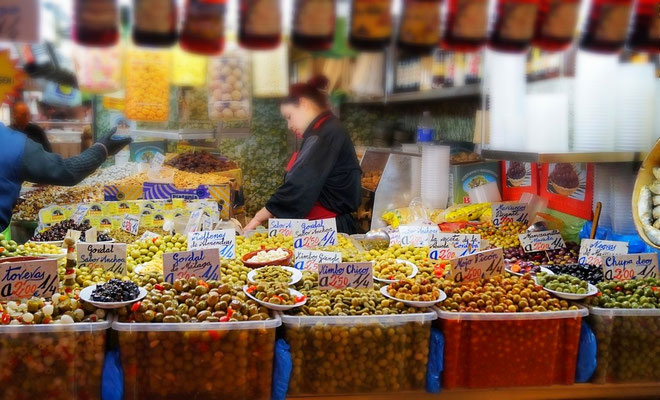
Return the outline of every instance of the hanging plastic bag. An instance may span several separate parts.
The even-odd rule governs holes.
[[[121,89],[122,59],[123,61],[122,46],[119,44],[111,47],[103,47],[95,48],[79,46],[74,47],[74,64],[79,88],[83,91],[96,94],[101,93],[109,93]]]
[[[586,322],[582,320],[579,343],[575,381],[577,383],[583,383],[588,381],[595,371],[597,363],[597,341],[594,333]]]
[[[207,67],[207,57],[202,56],[186,52],[178,46],[173,50],[172,84],[178,86],[188,86],[199,87],[205,85],[206,81]]]
[[[251,115],[250,72],[250,62],[248,53],[238,50],[230,51],[219,57],[212,58],[209,63],[208,78],[209,98],[208,102],[209,110],[209,116],[212,120],[223,121],[249,120]]]
[[[252,54],[252,64],[253,96],[257,98],[280,97],[288,95],[288,48],[285,44],[281,44],[278,48],[268,51],[254,51]]]
[[[127,118],[138,121],[167,121],[169,116],[170,77],[171,73],[171,50],[156,50],[141,48],[133,48],[128,51],[127,57],[125,113]]]
[[[277,339],[275,345],[275,353],[273,365],[273,376],[271,400],[285,400],[289,385],[290,377],[292,370],[292,360],[290,352],[290,347],[284,339]]]
[[[429,355],[427,367],[426,387],[426,391],[430,393],[439,393],[441,390],[441,375],[443,370],[444,356],[444,337],[440,330],[436,328],[432,328],[431,331]]]

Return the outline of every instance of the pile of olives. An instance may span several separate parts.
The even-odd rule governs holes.
[[[546,267],[556,274],[567,274],[588,282],[595,285],[596,284],[603,281],[603,272],[602,267],[598,266],[575,264],[567,264],[559,265],[549,265]]]
[[[428,258],[429,248],[427,247],[417,247],[409,246],[393,245],[388,248],[382,249],[372,249],[359,254],[357,257],[356,261],[373,261],[393,259],[400,259],[412,262],[417,264]]]
[[[33,236],[30,240],[34,242],[55,241],[63,240],[69,230],[81,231],[80,241],[86,241],[85,232],[93,227],[86,221],[79,224],[69,219],[55,224],[44,231]],[[97,236],[97,241],[100,242],[111,241],[112,239],[107,233],[99,232]]]
[[[398,299],[408,301],[434,301],[440,299],[440,290],[427,280],[423,279],[416,280],[410,279],[404,279],[390,284],[387,290],[389,295]]]
[[[565,274],[557,275],[551,275],[540,271],[536,276],[538,284],[541,285],[550,290],[566,293],[581,294],[586,294],[589,290],[587,282],[573,276]]]
[[[373,268],[373,276],[382,279],[391,280],[404,279],[412,275],[414,269],[409,264],[397,262],[395,259],[388,259],[375,262]]]
[[[253,278],[254,282],[276,282],[288,284],[291,280],[292,274],[289,270],[276,266],[269,266],[257,269]]]
[[[521,277],[511,276],[497,276],[485,279],[468,282],[461,282],[457,283],[445,280],[441,288],[447,294],[447,299],[438,305],[443,311],[460,312],[536,312],[547,311],[576,310],[578,306],[570,306],[567,301],[554,298],[546,291],[536,284],[528,274]]]
[[[18,246],[18,252],[28,255],[56,255],[62,253],[62,248],[52,244],[39,243],[33,242],[29,242]]]
[[[526,232],[527,226],[521,222],[508,222],[496,227],[491,223],[485,223],[475,226],[470,226],[460,229],[458,233],[473,234],[480,234],[482,239],[488,240],[492,247],[503,247],[501,248],[519,247],[520,245],[518,234]]]
[[[0,258],[21,256],[26,254],[19,249],[18,244],[12,240],[6,240],[4,235],[0,233]]]
[[[46,324],[70,324],[76,322],[96,322],[105,318],[105,311],[97,308],[88,303],[77,300],[75,297],[63,294],[55,294],[51,299],[47,299],[36,297],[19,301],[10,301],[0,303],[0,325],[17,325],[21,324],[25,325]]]
[[[297,299],[290,291],[287,283],[271,282],[261,282],[253,286],[250,286],[247,290],[251,295],[260,301],[276,305],[293,305],[302,300],[303,299]]]
[[[187,250],[187,239],[185,235],[177,234],[172,235],[166,235],[162,237],[138,241],[127,246],[127,263],[129,267],[133,267],[137,265],[151,261],[156,257],[161,257],[163,253],[178,252]]]
[[[643,279],[624,281],[609,281],[596,284],[600,292],[597,296],[590,297],[587,301],[591,306],[606,308],[630,308],[637,309],[639,308],[652,309],[660,308],[660,291],[658,288],[660,285],[660,279],[654,278]]]

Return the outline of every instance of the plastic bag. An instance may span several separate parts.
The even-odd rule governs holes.
[[[292,361],[290,351],[290,347],[284,339],[277,339],[275,345],[275,350],[273,368],[273,375],[271,396],[271,400],[285,400],[287,394],[292,368]]]
[[[629,246],[628,254],[645,253],[651,253],[655,252],[660,254],[660,251],[650,246],[643,241],[640,236],[636,234],[630,235],[622,235],[614,233],[610,228],[597,227],[596,239],[618,241],[627,242]],[[589,238],[592,226],[592,221],[587,221],[584,225],[579,233],[580,240],[581,239]]]
[[[582,383],[586,382],[590,379],[596,368],[597,362],[597,343],[595,335],[589,326],[586,321],[582,321],[580,334],[575,381],[577,383]]]
[[[121,365],[119,350],[115,349],[107,352],[105,358],[103,367],[101,395],[103,400],[122,400],[124,395],[123,390],[124,386],[123,371]]]
[[[439,393],[441,390],[441,374],[443,370],[444,342],[444,337],[440,330],[432,327],[430,341],[429,357],[427,367],[426,391],[430,393]]]

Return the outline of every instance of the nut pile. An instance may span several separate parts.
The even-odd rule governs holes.
[[[522,233],[526,231],[526,225],[520,222],[509,222],[496,227],[491,223],[485,223],[475,226],[470,226],[460,229],[458,233],[475,234],[480,234],[483,240],[488,240],[491,246],[504,248],[517,247],[520,245],[518,234]]]

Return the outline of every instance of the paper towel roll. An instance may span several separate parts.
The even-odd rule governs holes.
[[[422,149],[421,174],[421,195],[423,203],[426,207],[437,208],[446,208],[448,199],[449,179],[450,149],[448,146],[444,146],[424,145]]]

